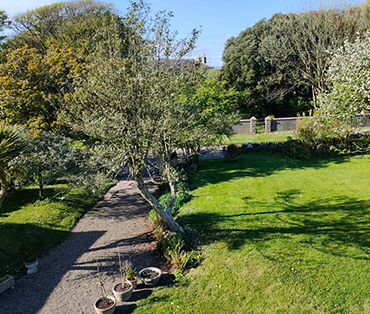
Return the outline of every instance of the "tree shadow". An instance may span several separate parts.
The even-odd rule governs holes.
[[[72,269],[77,259],[81,256],[101,237],[105,234],[105,231],[91,231],[87,232],[80,232],[72,234],[70,237],[79,242],[78,245],[71,245],[67,240],[55,249],[51,250],[39,263],[39,273],[31,276],[25,276],[16,281],[16,288],[13,290],[7,290],[0,295],[0,308],[2,314],[25,313],[37,313],[44,305],[47,301],[50,295],[66,273]],[[1,234],[12,227],[24,237],[42,236],[49,237],[58,237],[67,233],[62,231],[47,229],[39,226],[26,224],[27,225],[0,225]],[[18,259],[22,259],[22,256],[18,253]],[[15,257],[9,254],[10,259]],[[27,232],[32,231],[32,234]]]
[[[186,229],[190,230],[194,244],[203,245],[218,242],[226,243],[229,250],[236,250],[247,244],[251,244],[259,247],[268,246],[269,241],[277,239],[291,239],[298,235],[306,235],[306,244],[317,250],[329,254],[356,259],[370,259],[370,210],[370,200],[358,200],[354,198],[337,197],[324,199],[295,202],[296,196],[300,194],[299,190],[292,189],[278,193],[275,199],[275,204],[273,210],[268,203],[251,203],[257,207],[264,208],[270,208],[269,211],[264,211],[231,215],[224,215],[217,213],[198,213],[181,216],[180,222]],[[348,251],[349,246],[353,247],[353,251]],[[250,205],[252,200],[248,199]]]
[[[139,217],[147,217],[150,207],[143,197],[140,194],[135,181],[130,181],[126,179],[122,179],[117,182],[116,186],[115,184],[94,207],[89,210],[89,215],[92,215],[97,218],[100,218],[116,220],[128,220]],[[76,200],[72,199],[63,201],[67,203],[70,202],[71,205],[80,202],[80,206],[82,205],[86,207],[83,200]],[[156,186],[147,179],[145,183],[149,190],[155,190]]]
[[[105,231],[93,231],[89,232],[73,232],[68,239],[52,250],[39,261],[39,273],[31,276],[25,276],[16,281],[16,286],[14,290],[7,290],[0,295],[0,314],[29,313],[37,313],[41,310],[64,276],[68,273],[69,289],[73,290],[76,284],[85,286],[84,295],[81,299],[91,305],[99,296],[95,278],[97,274],[97,262],[99,262],[100,273],[105,276],[105,286],[108,292],[119,279],[119,275],[117,251],[117,243],[123,244],[120,240],[110,245],[100,246],[93,245],[105,234]],[[136,301],[149,297],[157,286],[169,286],[173,280],[173,275],[164,273],[156,287],[148,287],[140,282],[129,302],[118,304],[115,313],[132,313],[137,306]],[[121,255],[123,259],[129,259],[138,270],[150,266],[155,266],[163,269],[162,265],[163,257],[156,251],[140,251]],[[60,232],[53,230],[46,230],[38,226],[29,225],[16,228],[18,232],[24,232],[32,230],[33,234],[37,233],[41,236],[60,236]],[[128,245],[131,240],[131,247],[145,242],[148,238],[144,234],[144,238],[138,237],[123,240]],[[68,302],[68,297],[62,295],[61,302]],[[76,294],[81,293],[80,287],[72,293]],[[88,251],[89,255],[79,259],[84,254]],[[25,270],[20,256],[21,268]],[[7,231],[2,229],[0,224],[0,232]]]
[[[132,302],[128,303],[122,304],[116,306],[116,308],[114,312],[114,314],[129,314],[134,312],[137,307],[138,306],[134,303],[130,303]]]
[[[242,177],[263,177],[268,176],[280,171],[289,169],[322,168],[327,167],[328,163],[344,163],[348,161],[348,156],[340,156],[335,158],[319,159],[304,161],[283,156],[276,154],[252,153],[247,153],[237,157],[237,161],[233,163],[227,163],[222,159],[217,159],[201,161],[200,164],[199,172],[193,173],[190,180],[191,184],[191,189],[195,189],[210,184],[215,184]],[[205,177],[204,173],[205,171],[207,174]]]
[[[18,210],[24,206],[31,203],[35,203],[39,199],[38,194],[38,188],[28,188],[26,189],[19,189],[11,190],[5,199],[2,206],[0,210],[0,217],[4,216]],[[55,195],[59,190],[63,190],[63,188],[59,188],[45,187],[44,194],[45,198],[51,197]]]
[[[9,241],[4,250],[0,246],[0,256],[8,254],[10,259],[14,258],[9,252],[9,248],[16,243],[17,237],[28,237],[24,247],[33,245],[36,251],[38,243],[45,243],[39,238],[60,239],[56,242],[51,241],[50,247],[44,247],[39,255],[43,255],[53,246],[68,236],[67,240],[54,248],[39,261],[39,273],[34,276],[25,276],[16,281],[16,289],[6,291],[0,295],[0,314],[29,313],[43,312],[57,297],[57,302],[51,305],[57,310],[63,307],[63,311],[78,303],[81,307],[82,311],[91,309],[95,299],[100,295],[96,283],[97,268],[96,261],[100,263],[100,271],[106,278],[105,285],[108,293],[119,278],[117,246],[122,247],[122,259],[131,261],[137,270],[150,266],[156,266],[166,271],[165,259],[153,246],[153,235],[145,230],[136,236],[115,240],[119,237],[107,238],[110,231],[108,226],[108,234],[105,228],[101,229],[99,223],[91,228],[98,231],[72,232],[72,233],[56,230],[54,226],[49,226],[37,224],[0,224],[0,235],[9,234]],[[93,224],[96,218],[111,219],[117,224],[122,220],[140,219],[148,214],[149,208],[138,194],[136,189],[132,189],[129,182],[124,182],[124,185],[117,184],[100,203],[87,213]],[[139,291],[135,291],[133,300],[149,296],[152,290],[142,287]],[[137,304],[119,304],[117,312],[132,312]],[[20,255],[19,262],[20,272],[24,275],[25,271]],[[131,228],[137,228],[135,220]],[[166,281],[161,279],[160,283],[165,285]],[[84,226],[82,230],[91,229]],[[81,204],[86,204],[84,199]],[[80,298],[81,291],[84,295]],[[5,273],[9,273],[7,268]]]
[[[18,277],[25,274],[25,269],[22,262],[26,259],[39,257],[46,253],[49,249],[62,242],[67,236],[69,232],[47,228],[44,226],[39,226],[35,224],[18,224],[0,223],[0,234],[2,235],[0,247],[0,274],[10,273],[17,278]],[[40,246],[39,243],[44,243],[44,246]],[[43,240],[48,238],[48,241]]]

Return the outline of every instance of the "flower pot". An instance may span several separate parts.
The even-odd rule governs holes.
[[[131,283],[127,282],[126,282],[123,289],[122,288],[122,284],[120,283],[116,284],[113,288],[113,292],[116,299],[121,302],[124,302],[130,299],[131,296],[133,291],[133,287]]]
[[[109,296],[105,297],[102,297],[96,300],[94,304],[94,308],[96,313],[99,314],[111,314],[114,312],[116,305],[116,301],[113,297]]]
[[[160,269],[155,267],[149,267],[142,269],[138,274],[138,275],[140,279],[145,285],[150,286],[155,286],[159,281],[162,273]]]
[[[0,293],[1,293],[10,288],[13,288],[14,290],[15,280],[14,282],[14,277],[9,275],[5,275],[4,277],[0,278]]]
[[[37,269],[38,261],[38,260],[34,261],[24,261],[23,263],[24,265],[27,269],[27,275],[30,275],[38,273],[38,267]]]
[[[138,278],[136,277],[132,277],[134,278],[127,278],[127,282],[131,283],[133,287],[133,290],[135,290],[137,286],[137,282]]]

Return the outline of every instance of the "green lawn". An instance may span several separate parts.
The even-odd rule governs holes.
[[[181,209],[179,221],[193,237],[204,254],[204,259],[201,265],[189,272],[180,284],[156,288],[148,298],[140,300],[134,313],[323,313],[370,313],[370,239],[369,235],[370,225],[370,160],[369,156],[349,157],[328,161],[303,162],[276,155],[252,154],[239,156],[237,163],[227,164],[222,160],[203,161],[199,172],[192,178],[194,198]]]
[[[225,145],[234,144],[261,143],[264,142],[264,143],[271,142],[282,142],[286,141],[288,137],[296,138],[297,137],[296,132],[290,132],[286,131],[288,132],[278,132],[266,133],[248,134],[250,133],[242,134],[235,134],[230,137],[225,139],[224,142]]]
[[[72,190],[67,194],[63,193],[52,201],[47,201],[41,202],[37,201],[38,195],[38,191],[36,187],[30,187],[28,188],[15,190],[10,193],[5,200],[0,211],[0,277],[8,274],[18,277],[26,273],[26,269],[23,265],[23,261],[27,256],[40,257],[53,247],[62,242],[67,236],[69,231],[86,210],[98,201],[102,197],[103,192],[92,197],[87,197],[79,190]],[[58,185],[48,186],[45,190],[46,197],[51,197],[57,193],[63,191],[66,186],[62,184]],[[109,185],[107,184],[106,191]]]

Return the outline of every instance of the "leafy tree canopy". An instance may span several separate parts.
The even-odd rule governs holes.
[[[326,85],[325,73],[330,59],[329,51],[341,47],[346,39],[354,41],[358,33],[363,35],[368,30],[368,22],[365,16],[363,8],[356,7],[352,8],[335,8],[314,10],[296,14],[277,14],[268,20],[261,20],[252,27],[241,33],[238,37],[229,39],[224,50],[223,76],[229,86],[233,86],[246,93],[246,98],[240,107],[246,114],[262,117],[268,114],[283,115],[306,111],[316,105],[317,95],[325,89]]]
[[[56,3],[38,8],[34,10],[30,10],[25,13],[15,16],[12,27],[16,34],[9,43],[16,47],[27,45],[38,50],[47,50],[50,45],[61,45],[76,48],[81,48],[83,53],[89,54],[101,39],[101,28],[106,24],[115,23],[119,23],[119,18],[111,5],[92,0],[68,2]]]
[[[107,36],[105,41],[101,42],[100,50],[95,53],[92,61],[89,65],[86,78],[82,78],[77,82],[75,91],[67,96],[68,109],[65,113],[65,117],[73,127],[94,139],[101,149],[101,156],[105,158],[119,170],[126,162],[129,166],[131,175],[137,182],[142,195],[160,215],[171,230],[179,232],[184,231],[172,217],[172,208],[176,199],[176,189],[175,184],[177,177],[175,169],[171,167],[171,156],[176,149],[183,147],[187,134],[193,133],[199,135],[190,138],[192,145],[198,145],[208,138],[211,128],[207,128],[207,121],[217,117],[222,124],[221,112],[225,112],[224,119],[230,119],[227,112],[228,101],[223,99],[216,81],[206,81],[207,76],[200,64],[190,63],[184,68],[180,68],[180,59],[194,48],[199,31],[194,29],[187,38],[177,40],[177,33],[170,28],[171,12],[161,11],[153,17],[149,15],[149,6],[141,1],[133,2],[127,14],[121,20],[126,30],[125,37]],[[171,192],[171,199],[165,209],[144,185],[144,170],[150,153],[154,158],[154,162],[159,170],[161,180],[169,184]],[[209,101],[212,97],[219,102],[219,107],[212,108]],[[206,96],[206,84],[210,84],[210,94]],[[203,139],[199,136],[203,129]],[[124,54],[122,47],[126,49]]]
[[[96,1],[79,1],[77,2],[64,2],[42,7],[16,16],[12,25],[17,35],[7,41],[7,50],[2,56],[3,61],[0,67],[0,116],[10,122],[25,125],[34,132],[49,131],[66,131],[58,118],[58,113],[63,103],[63,95],[70,91],[71,84],[77,78],[84,75],[91,56],[103,39],[103,36],[124,36],[124,31],[119,18],[111,6]],[[103,32],[102,28],[116,31],[116,33]]]
[[[73,80],[75,76],[81,73],[79,64],[72,52],[70,48],[62,48],[50,46],[45,54],[37,51],[37,50],[26,45],[18,49],[8,51],[4,58],[4,62],[0,64],[0,97],[1,117],[11,123],[24,125],[34,133],[38,133],[42,130],[58,129],[61,126],[57,116],[57,112],[61,102],[63,93],[69,90],[69,85]]]

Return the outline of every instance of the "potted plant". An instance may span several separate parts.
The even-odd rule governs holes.
[[[94,308],[96,313],[99,314],[111,314],[114,312],[116,305],[116,301],[114,297],[110,296],[107,295],[104,285],[104,276],[100,273],[99,269],[99,265],[97,262],[97,282],[101,295],[101,297],[96,300],[94,304]]]
[[[133,286],[130,282],[126,281],[127,275],[127,270],[132,267],[129,261],[124,261],[122,264],[120,254],[118,251],[119,264],[119,268],[121,281],[115,285],[114,285],[113,289],[113,293],[115,297],[118,301],[124,302],[130,299],[131,296],[133,291]]]
[[[136,289],[137,285],[137,281],[138,277],[137,278],[137,273],[136,269],[132,267],[132,264],[130,264],[126,272],[126,277],[128,282],[132,284],[133,288],[133,290]]]
[[[137,274],[142,282],[146,285],[151,286],[155,286],[159,281],[162,273],[160,269],[155,267],[148,267],[143,269]]]

